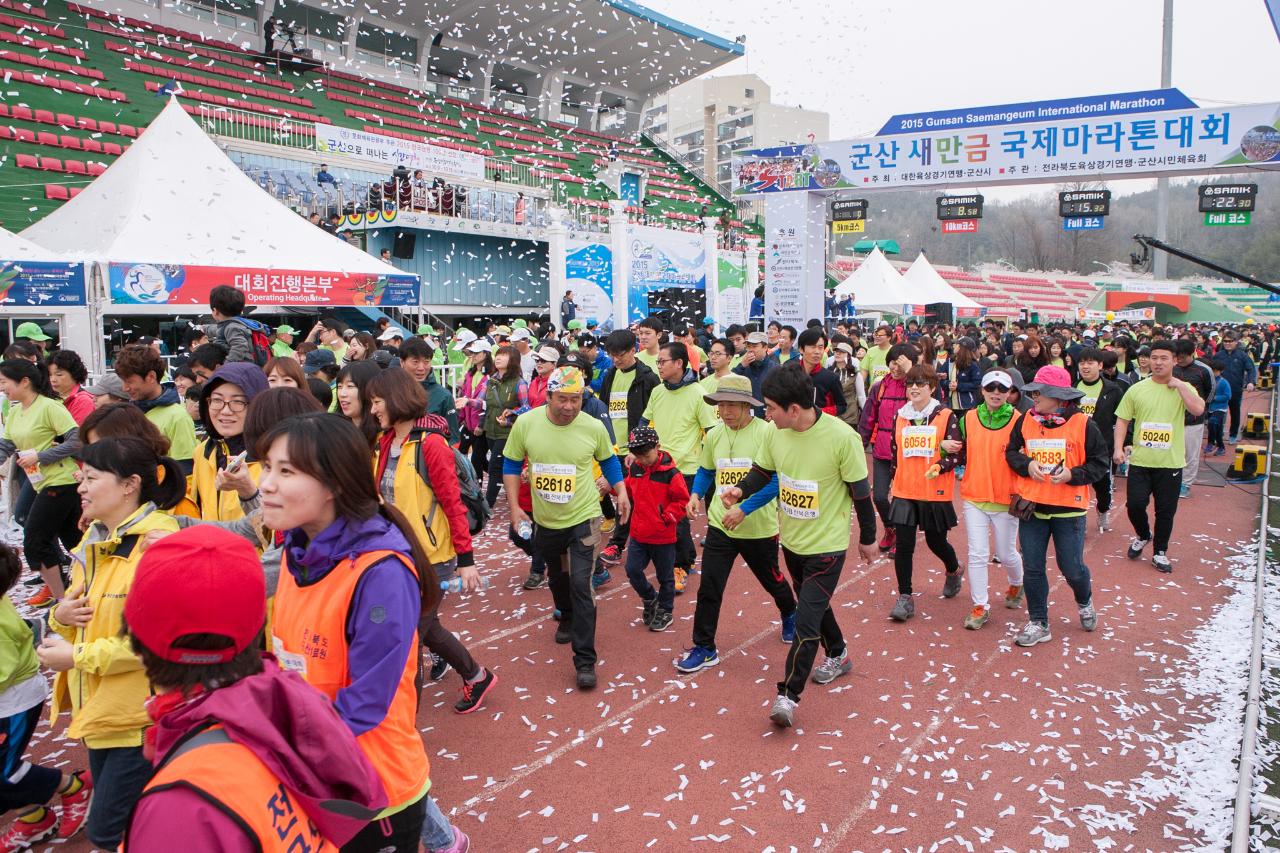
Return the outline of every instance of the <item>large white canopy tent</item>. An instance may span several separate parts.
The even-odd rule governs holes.
[[[980,317],[983,307],[979,303],[959,291],[943,278],[921,252],[902,277],[903,284],[907,287],[913,302],[927,304],[943,303],[950,304],[959,316]]]
[[[5,261],[53,261],[58,260],[57,253],[44,248],[16,234],[0,228],[0,260]]]
[[[850,295],[857,311],[877,311],[894,314],[912,314],[912,304],[925,304],[912,297],[904,283],[903,278],[877,246],[871,252],[854,271],[834,288],[836,295]]]

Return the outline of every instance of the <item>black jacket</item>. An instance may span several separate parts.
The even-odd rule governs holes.
[[[1110,472],[1110,454],[1107,449],[1107,444],[1096,421],[1091,417],[1086,427],[1086,458],[1083,464],[1072,468],[1072,475],[1066,484],[1074,486],[1088,485],[1098,481]],[[1019,476],[1028,477],[1028,465],[1031,459],[1023,452],[1024,444],[1022,432],[1023,420],[1032,415],[1025,413],[1016,420],[1006,450],[1006,461]],[[1080,507],[1059,507],[1037,503],[1036,511],[1048,514],[1078,512]],[[1075,413],[1076,409],[1073,405],[1070,412]]]
[[[815,405],[826,413],[839,417],[845,412],[846,402],[841,382],[834,372],[827,368],[819,366],[816,370],[808,373],[815,389]]]
[[[1106,443],[1109,457],[1114,451],[1114,429],[1117,408],[1125,392],[1125,387],[1101,374],[1100,379],[1102,387],[1092,415],[1092,419],[1102,433]]]
[[[627,394],[627,410],[628,436],[632,429],[640,425],[641,417],[647,407],[651,392],[662,382],[657,374],[645,364],[637,360],[634,367],[635,375]],[[607,408],[613,383],[619,369],[616,365],[608,369],[602,382],[599,396]],[[627,437],[619,437],[617,442],[625,442]]]
[[[1213,398],[1216,383],[1209,368],[1199,361],[1194,361],[1186,367],[1174,366],[1173,375],[1191,385],[1206,404],[1205,411],[1198,416],[1194,416],[1188,411],[1184,416],[1184,425],[1197,425],[1205,423],[1207,419],[1208,409],[1207,405]]]

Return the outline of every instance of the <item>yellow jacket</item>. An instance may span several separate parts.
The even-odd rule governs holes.
[[[90,749],[141,746],[143,729],[151,723],[143,704],[153,694],[141,663],[121,633],[124,603],[141,556],[141,538],[151,530],[178,531],[178,523],[149,502],[112,531],[95,520],[74,552],[72,588],[83,583],[94,615],[88,625],[78,628],[62,625],[50,613],[49,626],[74,645],[74,667],[56,675],[51,703],[52,719],[69,708],[72,715],[68,736],[83,739]]]
[[[240,500],[235,490],[219,491],[215,485],[219,455],[225,460],[231,455],[225,443],[211,437],[199,444],[193,458],[193,471],[189,480],[188,497],[199,509],[199,517],[207,521],[232,521],[243,517]],[[247,462],[251,476],[256,483],[259,479],[261,466],[259,462]]]
[[[431,562],[438,565],[454,559],[456,555],[448,518],[421,474],[416,463],[420,454],[419,433],[414,432],[402,445],[394,477],[394,493],[391,504],[406,516]],[[381,447],[374,447],[374,476],[380,469]]]

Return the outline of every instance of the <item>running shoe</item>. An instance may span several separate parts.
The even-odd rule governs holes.
[[[600,530],[601,534],[607,534],[612,533],[616,526],[616,519],[602,519]]]
[[[535,590],[547,586],[548,581],[546,572],[540,573],[531,571],[522,584],[523,589],[528,590]]]
[[[645,626],[651,626],[657,611],[657,599],[653,598],[643,602],[643,608],[642,621]]]
[[[1174,570],[1171,562],[1164,551],[1158,551],[1153,554],[1152,563],[1159,572],[1168,574]]]
[[[578,688],[585,690],[592,689],[597,686],[597,677],[593,666],[587,666],[577,670],[576,675],[576,683]]]
[[[61,804],[58,837],[65,840],[73,837],[82,829],[86,821],[93,798],[93,779],[87,771],[78,771],[73,774],[79,779],[82,786],[80,790],[73,794],[60,795]]]
[[[1025,596],[1023,585],[1010,585],[1006,591],[1005,596],[1005,606],[1009,609],[1017,609],[1021,606]]]
[[[1096,612],[1092,604],[1092,599],[1087,603],[1078,607],[1081,626],[1085,631],[1094,631],[1097,623],[1097,617]]]
[[[673,615],[671,611],[658,608],[655,612],[652,620],[649,625],[649,630],[656,632],[661,632],[667,630],[671,625],[673,621]]]
[[[783,695],[779,694],[772,705],[769,718],[777,725],[784,728],[792,727],[794,720],[794,714],[798,703]]]
[[[1186,499],[1191,497],[1191,484],[1185,482],[1180,486],[1179,499]]]
[[[675,592],[678,596],[685,591],[686,581],[688,573],[686,569],[679,567],[675,567],[674,572],[675,582],[674,580]]]
[[[910,595],[899,595],[889,617],[894,621],[904,622],[914,616],[915,612],[914,598]]]
[[[454,705],[455,712],[459,714],[468,714],[478,709],[489,691],[496,685],[498,678],[486,668],[483,672],[483,677],[473,682],[464,682],[462,686],[462,696]]]
[[[50,589],[46,583],[37,593],[27,600],[26,605],[37,608],[46,608],[51,606],[57,602],[52,594]]]
[[[790,644],[794,642],[796,634],[795,621],[796,623],[796,616],[794,612],[781,617],[782,628],[781,629],[781,639],[784,644]]]
[[[1021,630],[1014,640],[1015,644],[1021,647],[1030,647],[1040,643],[1049,642],[1052,638],[1051,631],[1047,624],[1034,621],[1029,621]]]
[[[431,849],[430,853],[468,853],[470,850],[470,841],[468,836],[455,826],[452,826],[453,838],[453,842],[447,847]]]
[[[696,646],[689,650],[684,658],[676,661],[675,668],[682,673],[694,673],[714,666],[719,663],[717,650]]]
[[[963,568],[959,568],[954,572],[946,573],[942,595],[945,598],[953,598],[960,592],[963,573]]]
[[[1111,510],[1107,510],[1098,513],[1098,530],[1099,534],[1103,534],[1111,529]]]
[[[558,623],[555,634],[555,643],[563,645],[571,643],[573,638],[571,624],[569,620],[565,620]]]
[[[431,653],[432,664],[429,677],[431,681],[438,681],[445,676],[451,667],[450,664],[438,655]]]
[[[815,684],[825,685],[839,677],[851,672],[852,664],[848,657],[847,647],[838,657],[826,656],[821,664],[814,668],[811,675],[811,679]]]
[[[894,550],[896,546],[896,531],[891,528],[886,530],[877,546],[881,552],[888,552]]]
[[[965,629],[974,630],[980,629],[989,619],[989,612],[988,608],[981,605],[975,605],[968,616],[964,620],[963,625]]]
[[[601,565],[598,570],[593,573],[591,580],[592,588],[595,589],[603,585],[611,580],[611,574],[608,569]]]
[[[1140,558],[1146,545],[1150,543],[1150,539],[1146,539],[1134,538],[1131,543],[1127,552],[1127,557],[1132,560]]]
[[[599,559],[603,562],[610,565],[615,565],[619,563],[621,555],[621,547],[615,544],[610,544],[603,549],[600,555]]]
[[[18,817],[0,839],[0,852],[5,853],[15,853],[26,850],[39,843],[53,838],[57,833],[59,821],[57,814],[50,808],[41,807],[44,816],[34,822],[28,822]]]

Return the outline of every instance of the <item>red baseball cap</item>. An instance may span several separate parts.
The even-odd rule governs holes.
[[[129,630],[148,650],[167,661],[185,665],[207,665],[227,662],[253,644],[266,622],[266,597],[264,573],[256,550],[245,539],[212,525],[199,525],[165,537],[149,547],[141,559],[125,603],[124,614]],[[189,649],[177,645],[177,640],[187,634],[212,634],[227,637],[233,645],[224,649]]]

